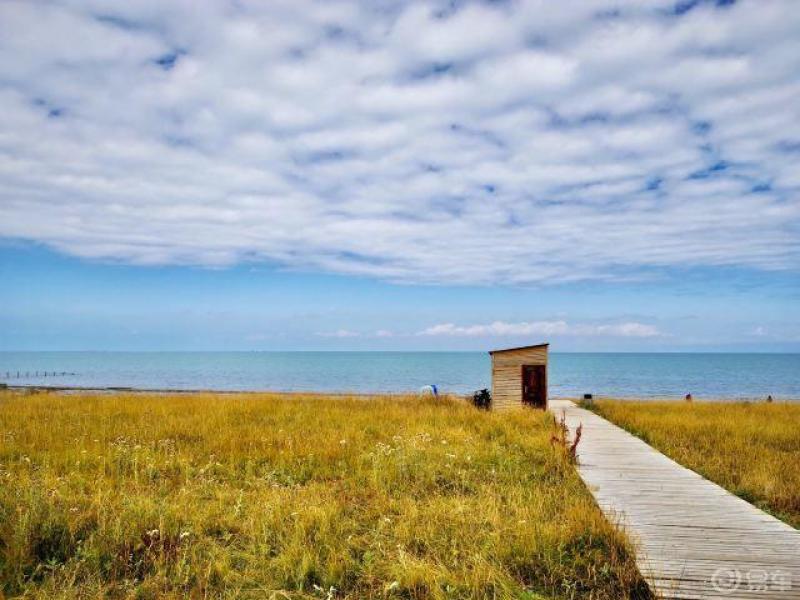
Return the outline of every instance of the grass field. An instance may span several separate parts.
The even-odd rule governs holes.
[[[648,402],[614,401],[604,400],[595,403],[595,411],[631,432],[675,460],[797,528],[800,528],[800,404]]]
[[[544,413],[490,414],[454,400],[336,398],[266,395],[29,395],[0,393],[0,588],[7,596],[60,597],[454,598],[608,598],[647,597],[625,540],[601,515],[563,453],[549,444],[553,418]]]

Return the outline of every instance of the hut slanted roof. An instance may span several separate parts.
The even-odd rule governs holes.
[[[500,349],[493,350],[489,351],[489,354],[492,354],[506,352],[523,350],[536,348],[545,347],[549,346],[549,343],[543,343],[539,344],[536,344],[517,347]]]

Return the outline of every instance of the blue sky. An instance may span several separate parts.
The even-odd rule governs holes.
[[[73,258],[38,247],[17,244],[3,246],[0,272],[3,282],[0,350],[64,349],[151,350],[232,350],[371,349],[480,350],[547,339],[561,351],[795,351],[800,349],[797,315],[797,279],[787,275],[701,269],[654,274],[645,282],[585,282],[547,286],[468,286],[393,284],[366,277],[296,272],[261,264],[219,268],[175,266],[146,267],[103,263]]]
[[[800,13],[790,0],[732,1],[400,2],[218,2],[65,0],[45,3],[6,1],[0,9],[0,349],[480,349],[547,340],[560,350],[800,350]]]

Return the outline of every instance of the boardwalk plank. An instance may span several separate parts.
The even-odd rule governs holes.
[[[664,599],[800,599],[800,532],[673,461],[634,436],[597,415],[568,401],[551,401],[550,409],[559,417],[563,415],[571,432],[583,424],[582,438],[578,447],[579,473],[607,517],[625,530],[636,546],[638,566],[654,591]]]

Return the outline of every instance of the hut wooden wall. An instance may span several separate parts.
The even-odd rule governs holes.
[[[522,407],[522,365],[547,365],[547,346],[538,346],[524,349],[499,351],[492,353],[492,407],[499,410]]]

